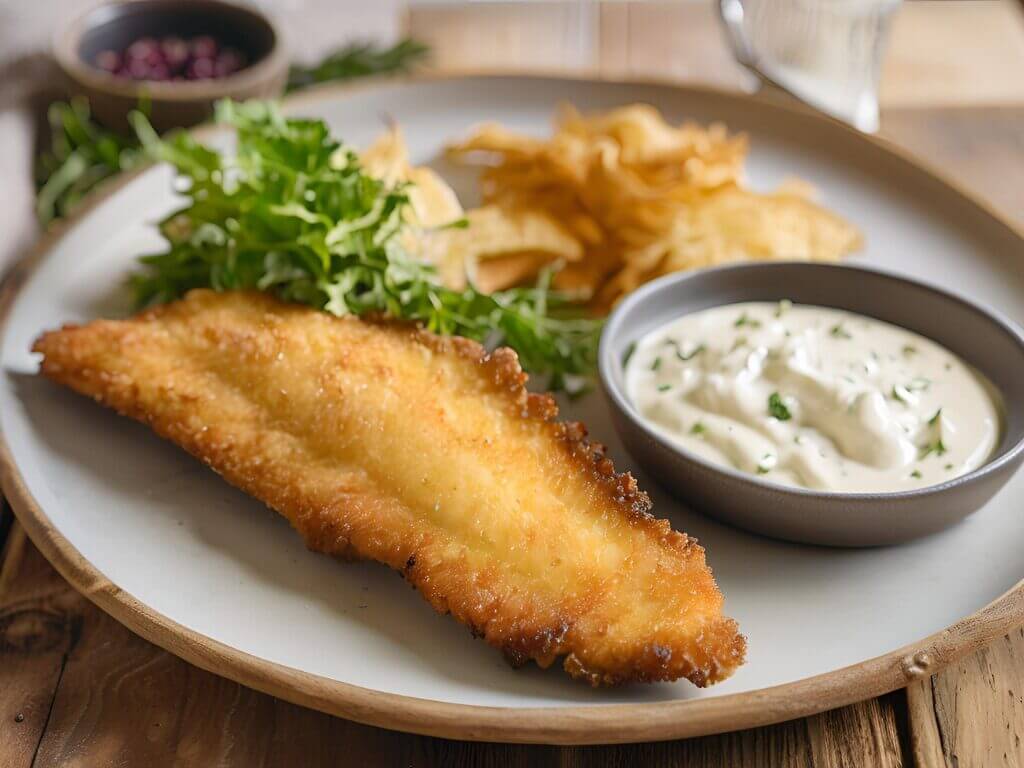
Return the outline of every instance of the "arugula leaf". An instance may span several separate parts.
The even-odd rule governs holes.
[[[67,102],[55,102],[49,106],[47,116],[51,131],[50,149],[39,156],[36,165],[36,181],[37,185],[36,214],[41,225],[45,226],[55,219],[66,215],[98,184],[118,172],[130,169],[141,161],[137,143],[133,139],[121,136],[100,126],[92,120],[88,102],[80,98]]]
[[[948,450],[941,437],[932,442],[919,446],[919,454],[918,459],[923,460],[934,453],[937,456],[943,456]]]
[[[186,132],[161,139],[139,112],[130,117],[148,156],[175,165],[188,203],[162,221],[159,227],[168,244],[164,251],[142,257],[143,269],[131,278],[139,306],[171,301],[198,286],[217,290],[256,289],[273,293],[284,300],[311,305],[336,315],[377,313],[418,322],[436,334],[465,336],[492,345],[505,344],[517,350],[524,369],[547,378],[550,388],[579,389],[577,378],[592,374],[602,322],[584,316],[565,296],[549,291],[549,273],[543,273],[537,286],[484,294],[472,288],[454,291],[443,286],[433,266],[413,258],[401,244],[409,202],[406,184],[390,185],[365,173],[354,150],[336,140],[322,120],[285,118],[272,102],[218,103],[217,121],[237,129],[237,154],[226,156],[199,144]]]

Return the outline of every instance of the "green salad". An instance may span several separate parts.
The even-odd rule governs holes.
[[[453,291],[442,284],[434,267],[411,256],[403,244],[409,201],[407,184],[390,185],[365,173],[354,150],[334,138],[322,120],[286,118],[269,102],[220,103],[216,120],[237,130],[237,150],[225,154],[202,145],[186,132],[160,138],[140,112],[131,117],[146,154],[177,168],[176,186],[187,202],[159,224],[168,245],[163,251],[142,257],[143,269],[132,278],[139,306],[170,301],[199,286],[217,290],[254,289],[270,292],[287,301],[311,305],[336,315],[376,313],[418,322],[435,333],[464,336],[492,345],[504,344],[516,350],[525,369],[546,379],[550,388],[574,390],[584,386],[594,367],[601,322],[585,316],[568,297],[548,290],[546,274],[536,286],[485,294],[472,287]]]

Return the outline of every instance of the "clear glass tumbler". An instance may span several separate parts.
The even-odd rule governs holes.
[[[847,122],[864,131],[873,132],[878,129],[878,88],[890,17],[902,0],[719,0],[720,14],[736,58],[765,84],[780,88],[809,105]]]

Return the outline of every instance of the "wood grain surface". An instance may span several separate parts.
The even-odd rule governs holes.
[[[521,72],[562,70],[613,77],[672,77],[737,88],[751,81],[726,48],[715,8],[718,0],[652,0],[644,3],[627,0],[557,0],[553,2],[497,2],[480,3],[434,1],[411,5],[407,25],[413,35],[431,44],[435,52],[434,66],[447,70],[488,68]],[[893,14],[882,68],[879,99],[883,108],[1012,105],[1024,103],[1024,16],[1020,0],[916,0],[903,3]]]
[[[0,767],[124,765],[239,766],[341,765],[454,766],[949,766],[1024,766],[1024,631],[1018,630],[910,689],[805,719],[752,730],[685,741],[611,747],[542,747],[469,743],[400,734],[343,721],[272,698],[197,669],[132,634],[80,596],[52,570],[15,522],[9,526],[0,566]],[[1020,217],[1024,178],[1024,148],[1019,126],[1024,123],[1024,107],[981,110],[912,110],[887,113],[882,132],[958,177],[1004,211]],[[0,511],[0,532],[6,530],[10,512]]]
[[[394,733],[333,718],[255,692],[191,666],[128,632],[72,589],[37,552],[5,506],[0,507],[0,768],[31,766],[564,766],[936,766],[952,768],[1024,765],[1024,631],[1019,630],[903,691],[816,716],[769,727],[686,741],[612,747],[540,747],[459,742]],[[1024,45],[1019,4],[1007,0],[906,3],[897,18],[882,84],[884,134],[957,179],[1018,221],[1024,221]],[[738,88],[746,77],[722,48],[706,3],[605,3],[530,4],[529,19],[507,3],[493,7],[485,25],[464,7],[458,13],[446,4],[417,8],[409,15],[409,29],[435,45],[435,66],[444,69],[490,65],[498,68],[594,71],[613,76],[659,73]]]

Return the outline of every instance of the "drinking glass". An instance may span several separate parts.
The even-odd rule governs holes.
[[[736,58],[766,85],[782,89],[803,102],[868,132],[877,131],[879,122],[878,85],[890,19],[901,0],[719,0],[719,11]]]

